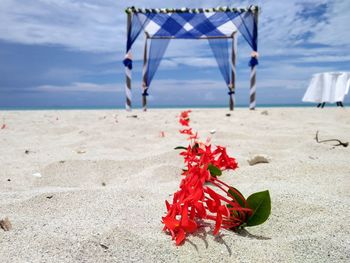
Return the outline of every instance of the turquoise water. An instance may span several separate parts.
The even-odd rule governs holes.
[[[58,106],[50,107],[1,107],[0,105],[0,110],[28,110],[107,110],[124,109],[124,107],[116,106],[115,107],[111,106],[101,106],[79,107]],[[228,105],[166,105],[162,106],[153,106],[148,109],[162,109],[189,108],[193,109],[200,108],[228,108]],[[283,107],[281,108],[296,107],[316,107],[317,104],[309,103],[305,103],[301,104],[260,104],[255,108],[266,108],[264,107],[274,108]],[[235,108],[248,108],[248,105],[236,105]],[[326,104],[325,108],[326,107],[336,107],[336,104]],[[136,106],[132,109],[139,109],[141,108]],[[350,104],[345,103],[344,106],[350,106]]]

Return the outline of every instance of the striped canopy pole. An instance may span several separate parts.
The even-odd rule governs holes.
[[[147,95],[148,97],[147,89],[148,91],[147,82],[147,72],[148,60],[147,55],[148,49],[147,47],[148,37],[146,34],[144,49],[144,56],[143,71],[143,75],[142,80],[143,78],[142,87],[143,92],[142,95],[142,103],[143,111],[147,111]]]
[[[251,65],[250,82],[250,100],[249,109],[251,110],[255,110],[256,104],[256,69],[257,63],[255,63]],[[257,10],[254,14],[255,21],[256,25],[257,28],[258,24],[258,12]],[[258,55],[259,54],[255,51],[253,51],[251,55],[251,57],[257,59]],[[257,30],[256,33],[257,35]]]
[[[255,65],[251,67],[250,80],[250,102],[249,106],[250,110],[255,110],[256,104],[256,65]]]
[[[131,77],[132,61],[132,57],[131,50],[129,50],[126,55],[125,58],[125,60],[129,60],[130,61],[129,65],[125,65],[126,82],[125,89],[126,98],[126,102],[125,106],[127,111],[131,111]],[[132,14],[128,12],[127,17],[127,37],[129,36],[129,32],[131,29],[131,18]]]
[[[229,87],[230,91],[229,90],[230,100],[229,98],[230,110],[232,111],[234,110],[235,102],[235,90],[236,72],[236,64],[237,46],[237,38],[236,33],[233,33],[232,38],[232,45],[231,64],[232,71],[231,74],[231,79]]]

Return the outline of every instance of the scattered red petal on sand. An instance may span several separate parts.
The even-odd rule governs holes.
[[[6,128],[6,124],[3,124],[1,127],[1,129],[5,129]]]
[[[181,112],[179,120],[179,123],[183,126],[189,126],[189,120],[190,122],[189,116],[189,112],[190,114],[191,110],[189,110]]]
[[[189,119],[188,118],[184,119],[185,118],[181,118],[180,117],[179,122],[182,126],[189,126]]]
[[[187,129],[179,130],[180,133],[183,134],[193,135],[192,128]]]
[[[181,112],[180,117],[185,119],[188,118],[189,118],[189,113],[193,112],[190,110],[188,110],[186,111]]]
[[[160,132],[160,137],[165,137],[165,132],[163,131]]]

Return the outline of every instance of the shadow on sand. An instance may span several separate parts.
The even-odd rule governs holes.
[[[210,235],[212,235],[212,228],[208,231],[204,228],[212,225],[204,223],[202,223],[202,227],[198,229],[198,231],[194,234],[192,235],[195,237],[199,237],[204,242],[206,250],[209,247],[208,242],[206,239],[208,234],[211,233]],[[250,239],[263,240],[269,240],[272,238],[268,237],[260,236],[252,234],[245,229],[244,228],[236,231],[234,232],[238,235],[242,237],[246,237]],[[225,246],[227,251],[230,257],[232,255],[232,251],[230,247],[224,239],[225,236],[228,236],[224,234],[221,234],[214,237],[214,240],[219,243]],[[196,251],[199,252],[198,247],[195,243],[187,239],[186,242],[187,242],[193,246]]]

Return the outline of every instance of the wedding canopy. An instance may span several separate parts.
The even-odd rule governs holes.
[[[228,92],[231,111],[234,107],[234,100],[236,71],[235,66],[236,62],[237,42],[237,31],[239,31],[252,49],[251,58],[249,64],[251,68],[250,85],[250,109],[255,109],[256,103],[256,66],[258,63],[257,43],[258,35],[258,14],[259,8],[256,6],[250,6],[247,8],[236,8],[222,7],[205,9],[201,8],[197,9],[190,9],[186,8],[176,9],[142,9],[131,7],[126,9],[127,19],[127,40],[126,55],[124,61],[126,72],[126,109],[131,111],[131,81],[132,59],[131,49],[135,41],[142,31],[145,33],[145,39],[142,93],[143,99],[143,109],[146,110],[147,104],[147,98],[150,85],[163,56],[171,39],[207,39],[216,59],[218,66],[228,88]],[[230,57],[229,50],[229,43],[228,39],[232,41],[232,51]]]

